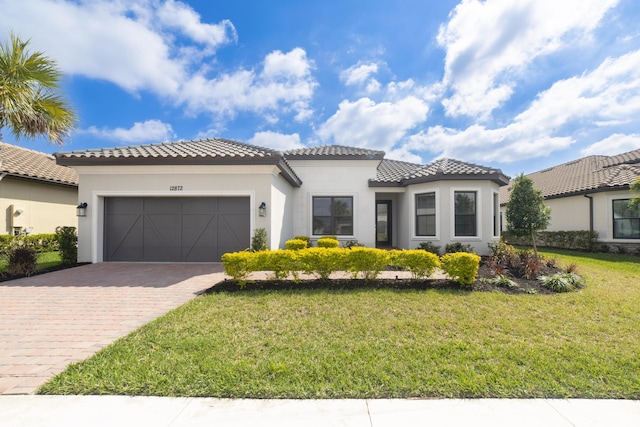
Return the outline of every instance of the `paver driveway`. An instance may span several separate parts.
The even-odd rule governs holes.
[[[72,362],[83,360],[117,339],[189,300],[225,277],[222,266],[218,264],[97,263],[7,282],[0,283],[0,394],[26,394],[34,392],[37,388]]]

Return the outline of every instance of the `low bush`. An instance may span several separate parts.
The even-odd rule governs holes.
[[[421,249],[417,249],[415,250],[396,250],[391,252],[392,264],[406,270],[410,271],[414,279],[425,279],[432,275],[436,268],[440,265],[440,261],[437,255],[428,251]]]
[[[340,246],[340,247],[347,248],[360,247],[365,247],[356,240],[346,240],[348,241],[344,241]]]
[[[265,251],[259,252],[256,256],[257,262],[253,264],[254,271],[272,271],[275,280],[283,280],[290,277],[295,281],[299,280],[297,272],[303,269],[299,261],[299,250],[283,249],[285,250]]]
[[[303,267],[303,271],[308,274],[312,274],[319,279],[325,280],[329,279],[330,275],[336,271],[344,268],[344,260],[347,249],[341,248],[307,248],[307,249],[300,251],[300,262]]]
[[[62,263],[68,265],[77,263],[77,236],[75,227],[65,226],[56,228],[56,237],[61,255]]]
[[[293,250],[298,250],[307,248],[308,244],[308,242],[304,240],[300,239],[294,239],[288,240],[285,243],[285,245],[286,249]]]
[[[33,248],[26,246],[17,247],[10,250],[8,258],[8,273],[14,275],[19,275],[30,276],[36,272],[37,266],[37,252]]]
[[[462,244],[461,242],[458,242],[454,243],[446,244],[445,249],[446,254],[451,253],[456,253],[461,252],[468,253],[472,253],[474,252],[473,247],[469,244]]]
[[[423,250],[434,254],[438,256],[440,255],[440,246],[435,245],[434,243],[430,241],[425,241],[427,242],[422,242],[418,244],[417,249]]]
[[[450,276],[453,280],[466,287],[470,286],[476,278],[481,258],[475,254],[462,252],[444,254],[441,258],[441,269]]]
[[[317,243],[318,247],[325,248],[335,248],[339,247],[339,241],[334,237],[326,236],[328,237],[323,237],[319,239],[318,239]]]
[[[6,257],[13,248],[25,246],[33,248],[38,253],[58,251],[59,247],[56,234],[50,233],[41,233],[43,234],[24,235],[20,236],[6,235],[0,235],[0,257]]]
[[[241,288],[245,286],[247,281],[248,276],[251,272],[256,271],[256,265],[257,261],[255,253],[245,251],[241,252],[232,252],[223,254],[221,259],[224,270],[230,276],[238,283]]]
[[[310,237],[308,236],[294,236],[293,240],[304,240],[307,244],[306,248],[307,247],[312,247],[312,242]]]
[[[542,282],[543,286],[552,291],[557,292],[569,292],[578,290],[584,288],[585,284],[584,280],[578,275],[572,272],[568,272],[564,273],[560,273],[550,276],[542,276],[538,279]]]
[[[263,251],[268,249],[267,236],[267,232],[265,228],[256,228],[254,231],[254,235],[251,242],[251,250],[255,252],[259,251]]]
[[[346,252],[346,260],[347,270],[351,272],[353,278],[357,278],[359,274],[363,279],[372,280],[376,278],[383,269],[389,265],[390,261],[390,255],[388,251],[373,248],[359,247],[353,247]]]
[[[536,238],[538,246],[569,249],[575,249],[589,251],[595,251],[598,238],[598,233],[594,231],[584,230],[576,230],[574,231],[541,231],[537,233]],[[515,236],[510,233],[505,231],[501,235],[508,243],[520,245],[530,245],[530,236],[520,237]]]

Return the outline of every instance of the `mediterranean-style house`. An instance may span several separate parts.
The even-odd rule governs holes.
[[[92,150],[54,153],[58,164],[74,168],[79,175],[79,204],[86,207],[86,216],[79,218],[79,262],[124,261],[178,261],[185,262],[218,261],[224,252],[248,249],[256,228],[266,228],[270,249],[282,248],[287,240],[304,234],[314,240],[327,235],[335,235],[340,241],[356,240],[365,246],[411,248],[428,241],[440,246],[457,242],[471,245],[479,254],[488,253],[488,243],[499,240],[499,189],[510,181],[500,170],[443,158],[426,165],[384,159],[385,152],[337,145],[318,146],[281,152],[225,139],[213,138],[200,140]]]
[[[613,156],[594,155],[586,157],[526,175],[533,180],[535,188],[541,191],[547,204],[551,209],[551,220],[547,231],[565,231],[588,230],[597,232],[599,244],[633,247],[640,243],[640,211],[629,208],[628,203],[632,196],[629,189],[630,184],[640,177],[640,149],[631,151]],[[503,211],[508,200],[510,185],[500,189],[500,200]]]
[[[57,226],[77,226],[76,209],[78,194],[78,176],[73,169],[63,166],[57,165],[54,156],[0,142],[0,212],[4,212],[5,220],[4,226],[0,228],[0,234],[10,234],[14,235],[54,233]]]

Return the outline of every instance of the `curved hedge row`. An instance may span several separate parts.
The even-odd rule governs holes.
[[[390,251],[356,246],[351,248],[321,247],[252,252],[239,252],[227,253],[222,256],[222,263],[226,273],[230,276],[242,287],[246,284],[249,274],[258,271],[271,271],[275,279],[286,279],[299,280],[299,272],[313,275],[317,278],[327,280],[333,272],[344,271],[351,273],[352,278],[361,278],[367,280],[376,279],[382,270],[390,265],[409,271],[414,279],[426,279],[439,267],[454,280],[465,286],[471,285],[477,274],[480,258],[477,254],[465,253],[446,254],[440,259],[437,255],[423,250],[394,250]],[[297,244],[286,245],[291,248],[300,246]]]

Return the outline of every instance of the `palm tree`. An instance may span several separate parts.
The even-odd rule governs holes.
[[[76,114],[70,105],[60,93],[59,84],[62,74],[57,68],[55,61],[49,58],[40,52],[30,53],[26,49],[30,41],[23,42],[16,36],[11,34],[10,41],[4,45],[0,44],[0,131],[6,126],[10,127],[17,140],[21,137],[34,138],[41,135],[47,137],[49,141],[59,146],[63,144],[76,122]]]

